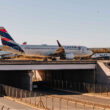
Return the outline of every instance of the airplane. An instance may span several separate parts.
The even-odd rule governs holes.
[[[4,51],[0,50],[0,59],[9,59],[13,57],[13,58],[18,56],[14,54],[7,51]],[[27,45],[27,42],[23,42],[22,45]],[[1,44],[0,46],[1,48]]]
[[[14,58],[15,55],[14,54],[7,51],[0,51],[0,59],[7,59],[13,56]]]
[[[62,46],[58,40],[57,41],[58,45],[44,45],[46,44],[42,45],[20,45],[17,43],[15,41],[9,34],[5,28],[4,27],[0,27],[0,34],[2,45],[3,45],[0,49],[3,51],[7,51],[11,53],[27,57],[41,58],[46,59],[44,58],[57,59],[55,58],[60,57],[60,59],[64,59],[71,60],[75,58],[76,57],[87,57],[93,54],[93,52],[88,48],[84,46]]]
[[[97,53],[95,54],[94,54],[90,57],[93,59],[110,59],[110,53]]]
[[[23,42],[22,45],[27,45],[27,42]]]

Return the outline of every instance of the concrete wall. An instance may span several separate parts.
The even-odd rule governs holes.
[[[19,88],[25,89],[32,90],[32,78],[33,72],[31,71],[0,71],[0,83],[12,86]]]
[[[96,78],[96,83],[103,84],[110,84],[110,69],[106,67],[104,63],[106,61],[98,61],[96,71],[97,71]]]
[[[45,72],[45,80],[61,80],[73,82],[83,82],[94,83],[94,70],[57,70],[51,71],[53,70],[49,70],[47,71],[43,71],[44,74]]]

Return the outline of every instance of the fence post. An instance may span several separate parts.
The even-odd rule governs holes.
[[[1,87],[1,96],[3,96],[3,84]]]
[[[100,96],[101,94],[101,85],[99,85],[100,89]]]
[[[67,101],[67,110],[68,110],[68,99]]]
[[[56,88],[56,80],[54,80],[54,88]]]
[[[7,108],[7,110],[10,110],[10,108]]]
[[[60,88],[60,80],[58,80],[58,88]]]
[[[106,94],[108,97],[108,89],[106,85]]]
[[[89,86],[88,92],[92,93],[91,92],[92,88],[90,84],[88,82],[88,88]]]
[[[95,110],[95,105],[93,103],[93,110]]]
[[[106,108],[102,109],[105,110],[106,110]]]
[[[70,90],[72,90],[73,86],[71,81],[70,84]]]
[[[75,100],[75,110],[77,110],[77,102]]]
[[[36,103],[37,93],[35,93],[35,107],[37,104]]]
[[[46,100],[46,110],[47,108],[47,96],[45,96]]]
[[[2,95],[2,88],[3,90],[2,86],[1,84],[0,91],[1,97]]]
[[[110,89],[108,85],[108,87],[108,95],[109,97],[109,93]]]
[[[3,85],[3,96],[6,95],[5,92],[6,88],[5,90],[5,85]]]
[[[15,90],[15,98],[17,99],[18,98],[17,95],[17,87]]]
[[[0,84],[0,96],[2,96],[1,89],[2,91],[2,86]]]
[[[86,92],[85,81],[84,83],[84,92]]]
[[[10,96],[11,98],[12,91],[11,87],[9,87],[10,89]]]
[[[86,110],[85,106],[85,102],[84,105],[84,110]]]
[[[75,81],[74,84],[74,90],[77,91],[77,89],[76,86],[77,88]]]
[[[7,91],[6,96],[9,96],[9,89],[7,85]]]
[[[54,110],[54,100],[52,96],[52,110]]]
[[[102,84],[101,86],[101,96],[102,94]]]
[[[40,102],[39,100],[40,104],[39,106],[41,107],[41,93],[40,95]]]
[[[30,95],[29,98],[30,96],[30,104],[31,104],[31,91],[29,95]]]
[[[4,109],[4,104],[1,109],[2,110]]]
[[[80,92],[80,81],[78,84],[78,89]]]
[[[62,81],[62,90],[63,88],[63,79]]]
[[[51,87],[51,89],[53,85],[53,81],[51,80],[50,79]]]
[[[26,91],[24,91],[24,101],[26,104]]]
[[[22,102],[22,90],[20,90],[20,98]]]
[[[67,88],[68,83],[66,79],[66,90]]]
[[[14,90],[16,89],[12,88],[12,98],[14,98]]]
[[[34,96],[33,101],[34,99],[33,105],[36,106],[36,94],[37,93],[33,92]]]
[[[59,110],[61,110],[61,98],[59,98]]]
[[[9,88],[9,96],[11,96],[10,93],[10,85]]]

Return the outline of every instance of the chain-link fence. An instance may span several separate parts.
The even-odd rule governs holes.
[[[0,96],[7,96],[13,98],[15,100],[19,101],[19,102],[28,104],[37,108],[41,108],[47,110],[109,110],[110,106],[106,106],[102,104],[101,106],[101,104],[97,104],[92,102],[82,100],[85,98],[80,99],[80,96],[79,98],[75,98],[63,97],[63,96],[61,97],[57,95],[54,95],[43,92],[40,92],[36,91],[36,92],[20,89],[4,85],[1,84],[0,87]]]

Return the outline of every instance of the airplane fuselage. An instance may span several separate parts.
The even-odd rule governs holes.
[[[56,51],[59,47],[55,45],[23,45],[21,46],[22,48],[25,52],[25,54],[34,56],[35,55],[48,56]],[[75,57],[86,57],[91,55],[92,53],[92,51],[86,47],[82,46],[63,46],[63,47],[65,50],[65,54],[70,54],[70,53],[74,54]]]

